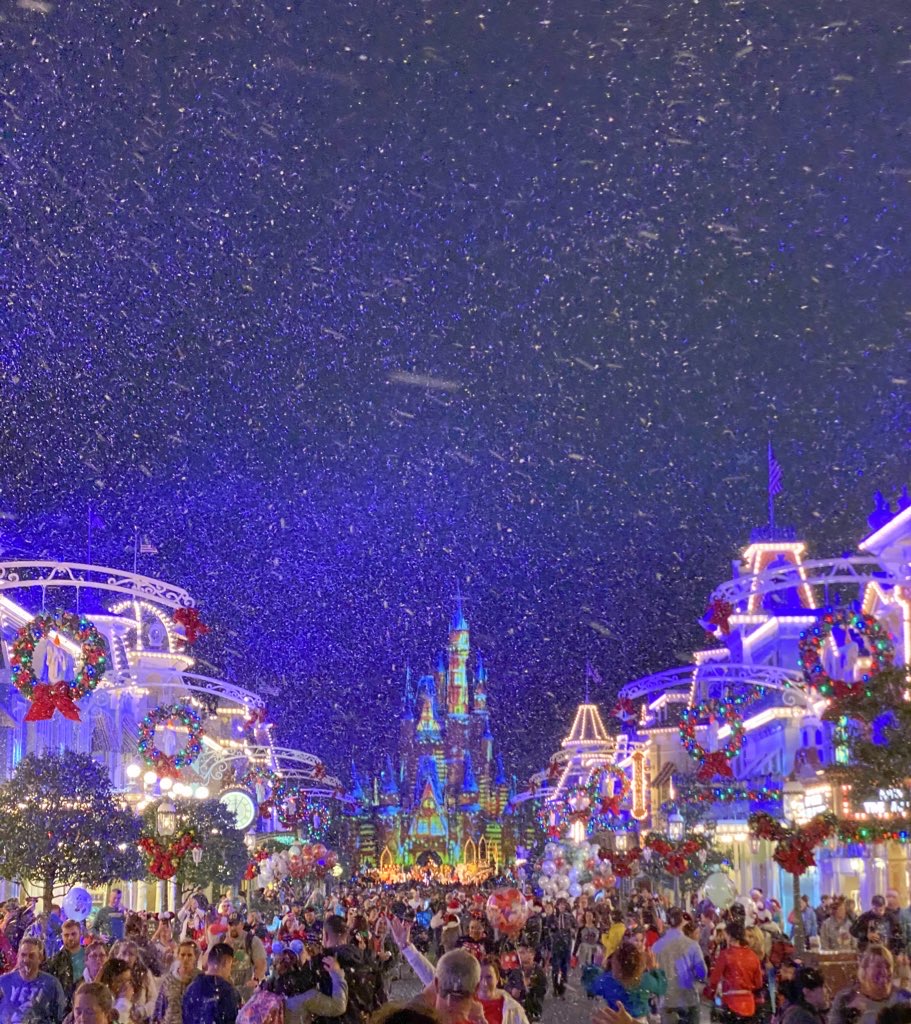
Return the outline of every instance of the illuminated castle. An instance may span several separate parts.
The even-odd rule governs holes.
[[[459,599],[450,627],[447,656],[440,654],[435,671],[420,678],[415,687],[407,670],[400,723],[397,764],[387,753],[383,773],[367,787],[353,765],[351,793],[357,808],[350,818],[346,853],[353,869],[378,868],[387,871],[428,866],[459,869],[461,874],[493,868],[514,855],[515,841],[505,813],[511,792],[501,757],[495,754],[487,702],[487,672],[480,654],[469,679],[470,630]]]

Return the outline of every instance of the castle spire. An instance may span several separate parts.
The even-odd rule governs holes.
[[[350,792],[351,797],[358,803],[366,803],[366,794],[363,785],[362,779],[356,765],[352,759],[351,766],[351,776],[352,782]]]
[[[411,682],[411,670],[410,661],[406,662],[405,682],[402,705],[402,719],[405,721],[413,721],[414,717],[414,694]]]
[[[463,607],[463,601],[460,583],[457,582],[456,594],[455,598],[456,602],[456,607],[451,622],[451,631],[467,631],[469,628],[468,623],[465,617]]]
[[[395,773],[391,757],[387,752],[384,762],[384,769],[382,773],[382,803],[386,805],[394,805],[399,803],[399,796]]]
[[[482,655],[478,652],[476,660],[475,682],[473,700],[473,707],[475,712],[483,713],[487,713],[487,694],[486,690],[487,676],[487,672]]]

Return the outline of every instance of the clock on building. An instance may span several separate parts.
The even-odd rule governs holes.
[[[247,791],[240,789],[229,789],[220,794],[219,801],[234,815],[237,829],[245,832],[254,823],[256,816],[256,805],[253,799]]]

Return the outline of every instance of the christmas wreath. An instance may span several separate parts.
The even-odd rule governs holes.
[[[198,712],[185,703],[181,702],[176,704],[158,706],[148,713],[140,723],[138,749],[146,764],[155,769],[161,776],[177,777],[180,769],[189,765],[199,756],[203,730]],[[167,725],[179,725],[187,729],[188,735],[185,745],[174,755],[166,754],[154,745],[154,737],[158,726]]]
[[[608,765],[597,768],[591,773],[585,788],[596,814],[618,816],[623,803],[629,797],[631,790],[631,784],[625,772],[620,768],[614,765]],[[615,788],[615,783],[619,783],[619,788]]]
[[[749,829],[756,838],[775,842],[776,846],[773,855],[773,860],[789,873],[798,876],[802,875],[810,868],[816,865],[814,850],[823,842],[837,831],[837,819],[831,814],[822,814],[815,817],[807,824],[794,828],[789,827],[777,819],[766,813],[761,812],[749,816]]]
[[[73,613],[64,612],[56,615],[41,613],[20,629],[10,652],[11,682],[31,704],[24,720],[34,721],[51,719],[56,711],[72,721],[79,721],[80,717],[74,702],[81,699],[97,687],[107,667],[108,649],[106,640],[93,623],[83,616]],[[51,678],[47,682],[39,681],[34,669],[33,660],[36,648],[43,639],[59,648],[61,635],[81,645],[80,664],[71,681]],[[55,670],[49,667],[49,675]]]
[[[853,697],[863,695],[871,678],[894,663],[894,648],[887,632],[873,616],[859,611],[827,609],[817,623],[811,628],[801,632],[799,642],[799,657],[804,676],[808,684],[817,688],[822,695],[838,698]],[[867,650],[871,660],[870,672],[864,675],[860,681],[853,683],[832,679],[824,669],[822,663],[822,650],[835,628],[841,628],[848,634],[855,634],[865,639]]]
[[[544,803],[535,810],[535,818],[538,826],[548,839],[553,840],[562,839],[568,832],[568,822],[565,818],[561,807],[556,803]]]
[[[696,774],[699,781],[708,781],[716,776],[729,777],[734,776],[729,762],[741,751],[744,738],[744,725],[737,706],[729,703],[709,703],[684,709],[679,726],[679,733],[682,745],[689,755],[700,764]],[[696,724],[697,720],[706,718],[710,721],[718,721],[729,726],[731,730],[730,740],[723,748],[710,753],[696,739]]]
[[[166,845],[151,837],[145,837],[139,840],[139,848],[150,858],[149,871],[154,877],[164,880],[172,879],[177,873],[182,859],[193,847],[197,845],[193,833],[186,830]]]
[[[273,788],[276,780],[276,775],[273,769],[263,763],[250,763],[246,771],[240,781],[241,785],[254,789],[258,786],[262,786],[266,788]]]
[[[267,713],[265,708],[254,708],[248,710],[242,725],[242,732],[245,740],[252,745],[256,745],[256,737],[255,735],[257,727],[265,725],[267,721]]]

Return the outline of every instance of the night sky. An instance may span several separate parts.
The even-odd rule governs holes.
[[[911,477],[911,254],[911,14],[906,0],[650,0],[295,2],[169,0],[158,5],[18,0],[0,12],[0,435],[3,445],[0,535],[4,552],[84,559],[89,504],[106,524],[93,536],[95,562],[130,567],[134,524],[161,549],[139,568],[188,587],[214,630],[196,653],[243,686],[269,689],[283,740],[319,754],[343,772],[352,753],[367,767],[385,748],[407,658],[421,672],[444,640],[454,591],[461,584],[475,644],[487,654],[496,735],[515,771],[540,766],[566,729],[590,657],[604,679],[594,696],[606,703],[624,680],[684,662],[704,638],[694,621],[765,513],[766,442],[771,429],[785,478],[778,510],[822,556],[842,553],[862,538],[876,488],[892,498]]]

